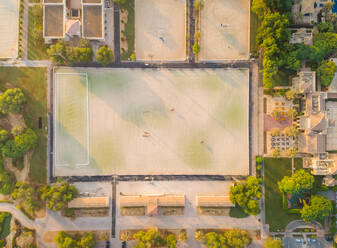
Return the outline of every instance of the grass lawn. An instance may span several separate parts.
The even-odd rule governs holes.
[[[125,31],[124,35],[126,38],[128,45],[128,51],[122,52],[121,55],[121,60],[128,60],[131,54],[135,52],[135,2],[134,0],[130,0],[123,3],[125,4],[120,4],[121,11],[122,10],[126,10],[128,13],[128,18],[127,22],[125,26]]]
[[[289,214],[284,211],[282,207],[282,196],[278,188],[278,182],[285,176],[291,176],[291,159],[285,158],[276,159],[272,158],[265,158],[264,177],[265,175],[265,197],[266,219],[266,223],[269,224],[270,231],[274,232],[280,230],[280,231],[284,230],[288,223],[292,221],[300,218],[300,216],[296,214]],[[295,164],[299,162],[296,161]]]
[[[40,3],[41,0],[29,0],[29,3]]]
[[[252,53],[252,54],[257,51],[257,46],[256,42],[257,30],[261,23],[256,14],[251,11],[250,20],[250,53]]]
[[[38,136],[38,144],[33,153],[29,175],[30,180],[37,183],[46,183],[46,159],[47,137],[47,133],[46,129],[47,125],[47,96],[46,69],[44,68],[11,67],[0,67],[0,85],[4,85],[7,82],[23,90],[27,100],[24,116],[26,124],[35,131]],[[39,117],[41,117],[43,126],[42,129],[39,129],[38,122]]]
[[[295,171],[301,169],[303,169],[303,160],[300,158],[295,158],[294,163]]]
[[[239,206],[234,206],[236,207],[231,208],[229,214],[230,217],[237,218],[244,218],[250,216],[244,212]]]
[[[29,15],[28,24],[28,59],[31,60],[43,60],[48,58],[46,51],[47,47],[44,42],[43,35],[43,10],[41,6],[37,5],[38,6],[29,7],[28,17]]]
[[[5,218],[3,222],[1,223],[2,227],[2,232],[0,234],[0,239],[3,239],[7,237],[10,233],[10,224],[12,215],[9,215],[9,216]]]

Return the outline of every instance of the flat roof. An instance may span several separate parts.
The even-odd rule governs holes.
[[[94,5],[83,5],[83,36],[87,38],[103,38],[103,25],[102,6]]]
[[[17,57],[18,53],[18,28],[19,12],[18,14],[19,8],[19,0],[1,0],[0,3],[0,58],[13,58]]]
[[[89,3],[101,3],[102,0],[83,0],[83,2],[84,4]]]
[[[109,197],[78,197],[68,203],[68,208],[104,208],[109,207]]]
[[[136,195],[130,196],[132,195],[126,196],[122,195],[121,197],[120,195],[120,206],[123,207],[138,207],[142,206],[144,207],[149,206],[176,207],[181,207],[185,206],[185,196],[183,195]]]
[[[184,175],[188,174],[219,175],[249,175],[249,69],[179,69],[75,68],[55,68],[54,94],[55,103],[54,170],[55,176],[111,175],[115,174],[124,175],[175,174]],[[88,75],[88,83],[79,77],[82,73]]]
[[[64,5],[44,5],[44,36],[47,37],[63,37],[64,35]]]
[[[44,0],[44,3],[63,3],[64,0]]]
[[[196,201],[197,199],[197,206],[200,207],[232,207],[235,205],[230,201],[230,197],[227,195],[201,195],[203,196],[198,195]]]

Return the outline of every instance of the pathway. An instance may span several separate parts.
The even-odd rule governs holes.
[[[19,210],[13,204],[9,203],[0,203],[0,212],[9,212],[17,219],[18,219],[21,224],[26,227],[30,229],[35,229],[36,227],[36,226],[33,220],[30,219]]]

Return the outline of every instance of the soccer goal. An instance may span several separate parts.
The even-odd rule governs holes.
[[[54,76],[54,154],[55,166],[70,165],[88,165],[90,161],[89,120],[89,104],[88,81],[87,73],[56,73]]]

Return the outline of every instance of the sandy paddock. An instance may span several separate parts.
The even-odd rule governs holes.
[[[67,159],[67,163],[55,165],[54,169],[56,176],[76,175],[131,174],[200,174],[247,175],[249,171],[249,137],[248,133],[249,105],[249,73],[247,69],[110,69],[85,68],[58,68],[55,73],[71,73],[86,72],[88,76],[89,94],[89,123],[90,163],[79,165],[81,161],[77,162],[78,154],[86,154],[87,143],[83,135],[78,135],[80,124],[75,117],[81,118],[85,127],[85,120],[82,108],[86,109],[85,104],[73,104],[73,111],[66,100],[63,104],[55,104],[57,113],[66,109],[75,126],[67,126],[67,130],[72,130],[64,140],[65,144],[58,144],[58,146],[68,147],[70,151],[63,151],[74,156]],[[60,82],[67,87],[72,84],[80,82],[63,77]],[[60,121],[56,116],[55,126],[70,122],[64,119]],[[71,92],[83,92],[83,83],[76,89],[72,88]],[[59,155],[57,148],[55,157],[65,157]],[[80,143],[84,151],[79,150]],[[69,144],[77,148],[72,149]],[[68,136],[73,133],[72,137]]]
[[[249,58],[249,39],[250,27],[249,23],[250,19],[250,0],[205,0],[204,7],[201,12],[200,24],[201,34],[200,47],[201,49],[199,57],[200,60],[245,60]]]
[[[0,3],[0,58],[16,58],[18,54],[18,33],[19,11],[19,0],[1,0]]]
[[[186,56],[186,27],[185,23],[186,11],[186,0],[135,0],[135,38],[136,56],[137,60],[169,60],[174,61],[185,60]]]

